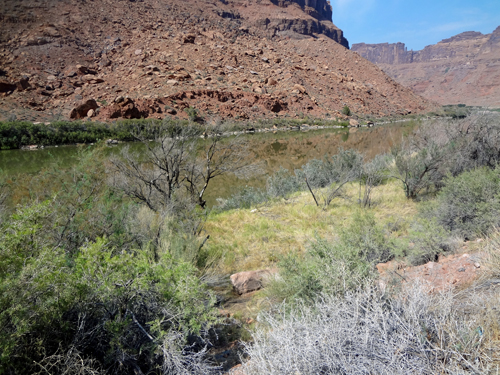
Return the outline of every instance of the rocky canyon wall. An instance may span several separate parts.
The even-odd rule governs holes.
[[[354,43],[351,49],[368,60],[378,65],[385,72],[400,83],[411,88],[419,94],[429,99],[437,101],[443,104],[457,104],[462,103],[471,105],[500,106],[500,26],[493,33],[485,35],[479,32],[470,31],[445,39],[434,45],[430,45],[419,51],[408,51],[404,43],[391,44],[387,43],[377,44]]]

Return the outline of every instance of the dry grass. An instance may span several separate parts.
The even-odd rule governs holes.
[[[266,204],[250,209],[240,209],[211,215],[206,224],[206,230],[211,236],[209,247],[211,252],[222,254],[222,259],[218,266],[218,271],[224,274],[263,268],[272,267],[281,256],[290,252],[304,253],[307,243],[317,234],[327,239],[333,239],[341,228],[349,222],[349,218],[361,209],[358,204],[359,184],[350,184],[346,190],[347,199],[337,199],[325,210],[315,205],[311,195],[307,192],[297,193],[287,200]],[[416,203],[406,199],[399,183],[392,181],[375,189],[373,193],[374,207],[370,209],[378,221],[397,229],[394,235],[403,235],[407,228],[407,222],[416,214]]]
[[[411,285],[392,300],[375,289],[362,290],[340,297],[323,296],[312,306],[302,306],[289,313],[279,309],[274,313],[262,313],[259,319],[263,325],[253,333],[254,342],[245,346],[250,359],[244,365],[242,373],[247,375],[256,374],[454,374],[496,374],[495,352],[488,341],[486,329],[481,314],[468,315],[457,309],[455,297],[451,291],[440,294],[428,294],[423,285]]]

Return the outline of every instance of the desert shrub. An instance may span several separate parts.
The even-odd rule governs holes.
[[[63,168],[59,165],[55,164],[35,175],[24,174],[13,179],[12,186],[13,190],[19,193],[26,191],[26,195],[13,202],[12,207],[16,204],[28,204],[32,201],[52,200],[52,214],[46,218],[50,223],[44,233],[45,237],[70,253],[76,252],[80,246],[89,241],[94,241],[99,237],[107,236],[109,242],[118,247],[128,249],[132,246],[141,246],[141,242],[146,240],[142,234],[137,231],[134,220],[138,207],[135,203],[128,201],[107,186],[106,177],[104,147],[97,147],[91,150],[83,150],[77,155],[78,160],[75,165],[70,168]]]
[[[369,213],[360,214],[356,213],[353,217],[351,224],[340,232],[339,236],[333,243],[318,237],[309,245],[308,250],[304,256],[291,254],[283,258],[279,263],[279,277],[272,281],[268,289],[269,296],[281,300],[314,300],[322,293],[343,294],[347,291],[355,289],[361,285],[366,284],[376,276],[374,264],[386,261],[401,253],[401,244],[391,238],[381,225],[377,224],[373,215]]]
[[[398,146],[392,149],[394,163],[392,176],[402,181],[406,196],[411,199],[416,198],[425,191],[439,191],[443,186],[443,182],[448,172],[455,176],[463,172],[484,166],[494,169],[500,160],[500,118],[498,114],[488,113],[476,113],[463,119],[454,121],[442,120],[421,124]]]
[[[110,172],[113,176],[113,184],[116,189],[140,204],[145,205],[154,211],[171,210],[184,200],[206,209],[206,203],[204,196],[212,180],[224,174],[248,172],[248,148],[246,142],[240,138],[225,140],[217,127],[207,130],[209,137],[206,143],[200,145],[199,141],[200,129],[195,127],[182,127],[177,124],[159,133],[153,142],[142,132],[135,133],[135,137],[145,145],[146,149],[144,155],[132,152],[127,148],[122,149],[121,157],[112,158]]]
[[[253,334],[253,342],[245,345],[246,351],[250,359],[242,368],[245,374],[374,374],[478,374],[493,371],[492,362],[482,343],[481,317],[462,314],[456,310],[451,294],[443,295],[432,295],[422,288],[412,285],[395,298],[388,298],[370,287],[357,292],[349,292],[342,296],[325,295],[313,304],[303,304],[290,311],[283,306],[275,312],[261,314],[259,320],[262,324]]]
[[[247,186],[236,193],[225,199],[221,198],[217,198],[218,205],[216,209],[223,211],[240,208],[245,208],[247,209],[251,207],[264,202],[268,200],[268,196],[265,190]]]
[[[408,251],[407,258],[411,264],[417,266],[432,261],[436,261],[437,256],[442,252],[455,250],[456,243],[449,232],[448,232],[439,224],[435,218],[430,219],[422,218],[417,218],[410,226],[409,240],[411,245]]]
[[[390,159],[390,155],[382,154],[377,156],[372,160],[363,164],[361,173],[360,184],[363,188],[363,196],[360,200],[360,204],[364,207],[370,207],[372,204],[372,193],[375,188],[383,183],[388,177],[389,172],[388,167]]]
[[[343,195],[346,184],[360,178],[362,174],[363,156],[358,152],[354,150],[340,150],[339,153],[329,158],[324,157],[324,160],[313,160],[306,164],[300,170],[296,170],[295,174],[299,180],[304,181],[317,205],[327,207],[334,199]]]
[[[187,107],[189,108],[185,108],[184,110],[188,116],[189,120],[195,122],[193,121],[197,121],[201,119],[200,117],[197,109],[193,107]]]
[[[322,188],[326,187],[332,183],[338,177],[333,168],[332,162],[329,158],[325,157],[324,159],[313,159],[301,167],[303,168],[295,170],[295,175],[299,178],[303,180],[307,177],[309,185],[313,188]]]
[[[163,368],[165,373],[210,373],[210,367],[204,365],[200,351],[187,345],[188,334],[199,334],[208,328],[214,317],[211,308],[213,300],[198,279],[193,265],[176,259],[166,251],[155,257],[148,247],[127,252],[110,246],[104,238],[88,243],[70,256],[44,235],[52,210],[51,201],[20,208],[3,224],[0,233],[0,373],[33,373],[42,364],[50,367],[53,374],[71,366],[71,361],[79,361],[79,365],[98,373],[103,368],[107,374],[148,373]]]
[[[486,168],[480,168],[463,173],[456,177],[448,177],[445,181],[445,186],[439,194],[433,207],[427,209],[424,213],[427,217],[436,217],[438,223],[453,234],[466,239],[471,239],[489,233],[494,227],[500,225],[500,167],[493,170]]]
[[[431,140],[428,144],[416,146],[408,141],[403,141],[402,144],[392,149],[392,154],[394,158],[394,164],[392,177],[396,178],[402,182],[406,197],[409,199],[416,199],[423,191],[439,186],[447,171],[445,162],[449,156],[447,148]]]
[[[278,171],[268,178],[267,183],[267,194],[272,198],[288,198],[289,195],[302,189],[303,185],[299,179],[295,175],[291,175],[288,170],[281,167]]]
[[[373,214],[368,212],[360,213],[355,212],[352,218],[351,224],[340,231],[339,243],[344,249],[354,253],[361,258],[369,262],[374,263],[386,262],[392,259],[395,255],[400,253],[401,244],[395,239],[391,237],[389,232],[380,224],[376,220]]]
[[[347,115],[345,116],[349,116],[351,115],[351,111],[349,107],[346,105],[345,104],[342,110],[342,114]]]
[[[455,176],[465,171],[484,166],[491,168],[495,168],[500,161],[500,117],[498,114],[484,113],[476,113],[463,120],[455,123],[448,127],[449,138],[454,145],[454,153],[450,162],[450,173]]]

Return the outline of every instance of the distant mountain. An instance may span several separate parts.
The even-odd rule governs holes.
[[[348,105],[354,113],[382,115],[424,112],[435,105],[398,84],[374,65],[350,51],[342,31],[332,23],[332,8],[327,0],[52,0],[38,2],[31,0],[1,0],[0,5],[0,120],[16,115],[18,119],[47,120],[90,115],[102,119],[141,117],[186,117],[185,108],[193,107],[203,114],[221,118],[299,117],[308,115],[320,117],[339,116],[344,105]]]
[[[381,67],[383,71],[400,83],[411,88],[417,93],[431,100],[444,104],[457,104],[462,103],[470,105],[492,106],[500,107],[500,26],[493,33],[485,35],[479,32],[468,31],[444,40],[434,45],[430,45],[419,51],[408,51],[404,43],[388,44],[369,44],[361,43],[352,45],[352,50],[365,58]]]

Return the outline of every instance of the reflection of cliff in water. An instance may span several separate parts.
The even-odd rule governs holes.
[[[234,176],[224,176],[215,181],[207,193],[208,202],[213,205],[216,197],[228,197],[236,190],[246,185],[260,187],[265,186],[265,182],[268,176],[282,167],[290,171],[300,167],[312,159],[319,159],[327,155],[335,155],[339,149],[355,149],[364,154],[367,159],[371,159],[376,155],[390,151],[391,147],[400,142],[404,133],[409,131],[412,126],[407,123],[403,125],[390,125],[372,128],[352,128],[348,130],[336,131],[328,130],[304,132],[291,132],[272,134],[256,134],[248,137],[253,154],[252,160],[260,162],[263,174],[249,179],[239,179]]]

